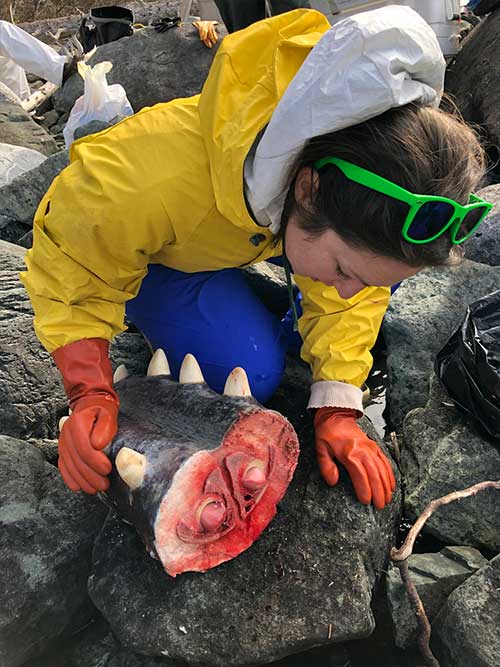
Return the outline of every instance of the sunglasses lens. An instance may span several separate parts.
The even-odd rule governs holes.
[[[465,217],[456,234],[456,243],[459,244],[465,241],[477,228],[481,222],[483,217],[488,210],[486,207],[479,207],[470,211]]]
[[[431,239],[438,235],[448,224],[454,213],[454,209],[453,205],[443,202],[427,202],[421,206],[411,223],[407,231],[408,237],[417,241],[421,241]]]

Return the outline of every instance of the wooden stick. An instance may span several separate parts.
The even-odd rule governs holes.
[[[440,667],[439,663],[430,650],[429,643],[431,632],[431,627],[422,602],[420,598],[417,590],[410,576],[408,563],[405,559],[404,561],[395,561],[395,566],[399,569],[401,577],[406,589],[409,598],[414,610],[418,625],[421,631],[417,640],[421,653],[425,660],[426,667]]]
[[[44,101],[52,96],[58,88],[58,86],[50,82],[46,82],[41,88],[31,95],[21,103],[24,110],[29,113],[35,109]]]
[[[463,490],[453,492],[430,502],[419,517],[410,530],[400,550],[392,547],[390,556],[393,563],[399,570],[404,585],[411,604],[414,610],[420,632],[418,639],[418,644],[427,667],[441,667],[431,651],[429,643],[431,632],[431,627],[422,602],[410,575],[407,559],[412,554],[415,541],[426,522],[437,508],[450,503],[476,494],[488,488],[494,488],[500,490],[500,480],[498,481],[485,481]]]
[[[476,494],[488,488],[494,488],[500,490],[500,480],[498,481],[485,481],[463,490],[450,493],[443,497],[434,500],[429,503],[410,530],[401,548],[400,549],[392,548],[391,553],[391,559],[393,562],[405,560],[412,554],[414,543],[426,522],[437,508],[450,503]]]

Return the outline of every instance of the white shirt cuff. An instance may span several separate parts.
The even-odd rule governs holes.
[[[337,381],[317,381],[312,384],[310,398],[307,407],[310,408],[333,407],[344,408],[351,408],[357,410],[362,416],[363,412],[363,393],[361,389],[353,385]]]

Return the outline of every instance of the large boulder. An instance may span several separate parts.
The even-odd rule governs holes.
[[[413,554],[408,559],[410,575],[425,609],[428,619],[432,621],[451,592],[475,572],[486,564],[487,560],[475,549],[468,547],[445,547],[438,553]],[[420,631],[412,604],[410,602],[406,588],[402,581],[400,571],[397,567],[390,565],[386,579],[388,600],[396,646],[404,649],[416,645]]]
[[[0,259],[2,267],[2,273],[0,285],[0,419],[1,429],[4,434],[22,438],[36,437],[40,438],[53,437],[57,431],[57,418],[65,409],[66,404],[58,373],[49,356],[37,339],[33,329],[33,315],[28,296],[19,278],[19,271],[24,269],[24,249],[2,241],[0,245]]]
[[[29,443],[0,435],[0,600],[0,664],[10,667],[16,667],[45,648],[68,628],[77,622],[84,624],[90,608],[87,592],[87,580],[93,543],[105,515],[105,506],[95,498],[71,493],[64,485],[55,467],[46,462],[38,449]]]
[[[6,185],[22,174],[40,165],[46,158],[46,157],[39,152],[32,149],[20,147],[5,143],[0,143],[0,187]]]
[[[383,332],[387,347],[387,360],[389,381],[387,394],[391,421],[396,428],[400,428],[405,415],[413,408],[424,406],[428,396],[428,379],[434,364],[435,355],[444,345],[455,328],[463,319],[470,303],[498,289],[500,282],[500,268],[491,267],[464,259],[458,266],[448,268],[428,269],[405,281],[393,296],[383,322]]]
[[[110,84],[119,83],[124,87],[134,111],[138,111],[144,107],[178,98],[198,94],[201,90],[217,48],[207,49],[199,39],[198,32],[191,23],[187,22],[179,27],[160,33],[151,28],[145,28],[137,31],[133,35],[99,47],[87,64],[93,65],[105,61],[112,61],[113,68],[106,78]],[[60,114],[68,112],[83,93],[83,79],[75,73],[54,96],[54,106]],[[217,29],[221,38],[227,33],[221,24]]]
[[[492,560],[451,594],[432,626],[432,648],[440,660],[441,667],[498,667],[500,652],[500,555]]]
[[[445,87],[446,92],[453,96],[457,105],[465,119],[469,122],[481,125],[492,145],[498,146],[500,142],[500,47],[498,39],[498,33],[500,29],[500,12],[496,11],[488,17],[472,30],[464,42],[454,61],[447,71]]]
[[[41,127],[34,122],[29,115],[25,112],[18,99],[10,90],[6,85],[0,82],[0,142],[32,149],[38,151],[46,156],[51,154],[57,152],[58,148],[54,139]]]
[[[187,573],[172,579],[148,555],[134,530],[114,516],[109,517],[95,545],[93,570],[89,582],[90,595],[123,646],[139,654],[185,660],[190,663],[223,666],[260,664],[316,646],[367,636],[374,630],[374,620],[370,605],[374,587],[385,565],[399,516],[400,499],[399,491],[390,505],[381,512],[359,504],[344,470],[337,487],[328,487],[320,478],[314,454],[311,424],[305,408],[310,372],[294,360],[289,360],[287,375],[270,406],[281,411],[293,421],[302,444],[302,453],[294,479],[279,507],[278,514],[254,545],[235,559],[204,573]],[[367,420],[363,424],[373,438],[377,437]]]
[[[27,294],[19,278],[19,272],[25,269],[24,260],[25,249],[0,240],[0,259],[2,266],[2,277],[0,285],[0,423],[3,434],[24,438],[56,438],[59,417],[67,412],[67,403],[59,373],[51,358],[36,337],[33,327],[33,311]],[[124,362],[133,373],[144,373],[151,355],[145,339],[137,332],[126,332],[115,339],[111,346],[111,357],[113,369]]]
[[[432,500],[483,481],[500,479],[500,448],[486,440],[474,430],[471,420],[459,412],[433,377],[430,396],[426,408],[418,408],[408,414],[403,425],[403,444],[401,462],[405,480],[405,509],[410,519],[415,519]],[[473,497],[449,504],[436,510],[426,524],[425,529],[438,537],[440,541],[449,544],[468,545],[495,553],[500,551],[500,505],[498,501],[499,491],[488,489]]]
[[[42,164],[19,176],[10,183],[0,188],[0,238],[15,244],[27,233],[32,229],[34,215],[39,203],[52,181],[69,162],[68,151],[60,151],[46,159]]]
[[[486,219],[473,237],[465,243],[465,256],[471,260],[493,266],[500,266],[500,185],[496,184],[487,187],[479,191],[478,195],[494,205],[494,207]]]

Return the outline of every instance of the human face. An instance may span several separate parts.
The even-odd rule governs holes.
[[[285,233],[285,242],[286,254],[291,266],[293,273],[310,278],[336,288],[341,298],[349,299],[368,286],[391,286],[419,272],[423,267],[415,268],[395,259],[375,254],[368,250],[357,248],[347,243],[331,228],[319,236],[313,237],[299,227],[299,214],[295,212],[290,216]],[[311,170],[302,170],[297,179],[295,197],[302,201],[309,198]]]

